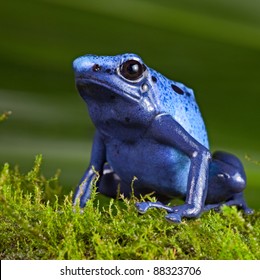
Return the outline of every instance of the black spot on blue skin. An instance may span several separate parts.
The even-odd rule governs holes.
[[[125,116],[125,120],[128,124],[130,122],[130,118],[126,117]]]
[[[188,110],[188,108],[186,106],[185,109],[186,113]]]
[[[111,73],[111,69],[106,69],[106,73]]]
[[[184,91],[177,86],[173,84],[171,84],[172,89],[178,94],[183,95],[184,93]]]
[[[157,82],[157,78],[154,76],[150,77],[152,78],[152,81],[156,83]]]
[[[96,72],[97,72],[101,70],[101,66],[97,64],[94,64],[92,68],[93,71]]]
[[[186,94],[189,98],[191,96],[190,92],[186,92]]]

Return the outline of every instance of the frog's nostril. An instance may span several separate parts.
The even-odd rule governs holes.
[[[97,72],[101,70],[101,66],[97,64],[94,64],[92,68],[93,71],[96,72]]]

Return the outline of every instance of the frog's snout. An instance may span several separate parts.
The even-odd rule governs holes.
[[[75,74],[84,72],[88,71],[92,66],[93,68],[93,63],[89,58],[88,60],[87,56],[83,56],[83,57],[76,58],[73,62],[73,67]]]

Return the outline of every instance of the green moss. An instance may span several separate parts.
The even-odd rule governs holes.
[[[185,220],[179,225],[168,223],[164,218],[165,212],[157,209],[152,209],[143,215],[138,214],[134,206],[135,198],[121,201],[110,199],[106,205],[101,206],[99,196],[94,192],[83,213],[78,207],[73,208],[71,202],[71,195],[61,197],[61,188],[58,181],[58,174],[48,180],[40,175],[41,156],[37,156],[33,170],[26,174],[22,174],[18,169],[12,169],[6,163],[0,173],[0,259],[7,259],[260,259],[259,245],[260,225],[260,212],[250,216],[245,216],[234,208],[224,207],[222,213],[209,212],[202,215],[201,219],[193,220]]]

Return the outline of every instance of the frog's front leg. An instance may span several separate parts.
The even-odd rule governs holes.
[[[208,188],[208,184],[209,164],[211,160],[211,155],[208,149],[197,141],[178,123],[168,114],[160,114],[155,118],[150,127],[148,133],[157,141],[162,144],[170,146],[182,152],[190,158],[190,168],[188,176],[187,191],[185,204],[173,207],[170,212],[166,217],[167,220],[174,222],[180,222],[183,217],[198,217],[203,210]]]
[[[105,156],[105,146],[98,132],[96,132],[93,143],[91,157],[90,164],[84,175],[81,180],[75,192],[73,200],[73,205],[79,204],[82,209],[86,204],[87,200],[90,198],[91,194],[91,190],[92,182],[96,179],[98,175],[102,175],[103,169],[104,164],[106,159]]]
[[[157,208],[166,210],[168,213],[171,212],[172,212],[172,207],[165,205],[162,203],[158,201],[156,202],[152,202],[149,201],[145,202],[139,202],[135,204],[136,207],[139,213],[143,214],[150,208]]]

